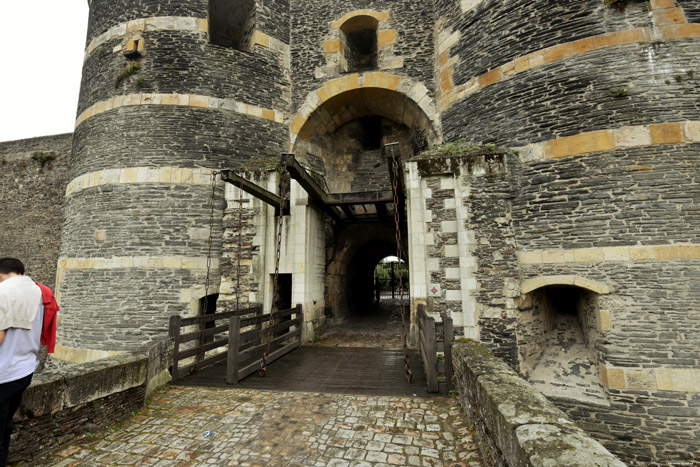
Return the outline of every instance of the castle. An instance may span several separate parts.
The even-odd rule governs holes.
[[[378,261],[397,252],[395,213],[410,274],[411,336],[415,336],[415,308],[423,303],[431,313],[451,315],[458,335],[479,340],[515,368],[604,445],[634,465],[700,462],[700,98],[700,1],[542,0],[291,0],[91,0],[81,91],[74,134],[1,144],[4,181],[20,196],[0,206],[3,222],[12,227],[0,233],[0,252],[29,259],[44,280],[55,282],[62,309],[57,357],[73,361],[98,360],[165,334],[169,315],[197,316],[205,301],[223,309],[254,302],[270,307],[277,242],[276,208],[267,201],[222,181],[220,171],[229,170],[262,192],[279,194],[281,154],[290,152],[301,175],[290,182],[281,240],[280,293],[283,301],[304,306],[304,339],[309,340],[330,321],[340,321],[372,300],[372,273]],[[40,236],[35,230],[38,218],[52,221]],[[397,204],[391,195],[394,180],[403,198]],[[400,172],[394,174],[390,156],[400,157]],[[311,192],[298,181],[303,177],[316,188]]]

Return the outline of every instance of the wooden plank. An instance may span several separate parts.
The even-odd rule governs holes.
[[[299,343],[296,339],[295,341],[289,344],[282,348],[270,353],[268,357],[268,364],[272,363],[279,358],[285,355],[298,347],[299,347]],[[251,374],[255,372],[259,368],[262,361],[262,357],[255,361],[239,371],[239,378],[242,379]]]
[[[269,332],[275,333],[289,328],[292,326],[299,325],[301,324],[301,318],[296,318],[296,319],[285,321],[274,326],[270,332],[269,328],[261,329],[257,329],[241,333],[240,337],[242,343],[245,343],[256,340],[264,336]]]
[[[248,349],[242,352],[240,352],[239,357],[242,362],[255,357],[256,352],[261,352],[261,357],[267,344],[268,343],[264,342],[254,347]],[[270,341],[271,346],[290,339],[290,338],[295,337],[299,334],[301,330],[297,328],[297,330],[287,333],[281,336],[275,338]]]
[[[206,344],[202,346],[203,352],[210,351],[228,344],[228,338],[224,338],[222,339],[218,339],[210,343]],[[197,355],[200,351],[198,347],[182,351],[179,354],[181,360]]]
[[[229,332],[227,358],[226,383],[229,384],[237,384],[240,379],[239,376],[239,349],[238,349],[240,341],[240,317],[232,316],[229,320]]]
[[[178,315],[174,315],[170,317],[169,328],[169,335],[173,340],[173,364],[172,371],[171,375],[174,380],[178,378],[178,364],[180,359],[179,352],[180,336],[181,322],[182,318]]]
[[[215,366],[210,366],[173,384],[202,387],[239,388],[252,390],[301,391],[316,393],[335,393],[384,396],[403,396],[436,397],[440,394],[427,394],[427,386],[422,365],[417,364],[412,368],[414,382],[410,384],[406,383],[402,349],[353,348],[331,347],[301,346],[269,365],[265,379],[253,374],[240,381],[237,386],[227,385],[225,380],[226,366],[223,362]],[[412,363],[421,360],[417,350],[409,350]]]
[[[338,221],[342,220],[336,208],[328,204],[328,195],[316,182],[308,173],[305,168],[301,166],[295,158],[294,154],[288,153],[283,153],[281,164],[287,170],[292,178],[296,180],[309,195],[313,199],[320,203],[323,210],[329,214],[334,220]]]
[[[221,361],[224,361],[227,357],[227,352],[221,352],[217,354],[203,359],[197,364],[197,370],[212,365]]]
[[[255,305],[255,306],[226,312],[222,312],[210,315],[205,316],[204,319],[205,323],[211,321],[211,320],[228,319],[232,316],[242,316],[255,313],[262,311],[262,305]],[[183,318],[181,320],[181,326],[186,326],[199,324],[203,321],[201,316],[197,317]]]
[[[428,388],[428,392],[438,392],[439,390],[437,382],[437,367],[435,343],[435,335],[434,318],[427,318],[425,321],[425,325],[426,346],[425,350],[426,360],[426,376]]]
[[[262,315],[248,318],[241,319],[241,327],[242,329],[252,325],[267,322],[270,320],[270,313]],[[274,314],[276,319],[282,318],[295,313],[301,313],[297,308],[292,308],[285,310],[278,311]]]
[[[452,348],[454,339],[453,319],[448,317],[443,317],[443,321],[445,329],[444,335],[445,351],[444,350],[445,358],[445,377],[447,385],[446,392],[450,392],[453,388],[453,376],[454,374]]]

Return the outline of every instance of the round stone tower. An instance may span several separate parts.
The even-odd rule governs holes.
[[[534,381],[578,421],[631,463],[657,459],[661,464],[696,460],[697,441],[673,428],[686,417],[698,417],[691,401],[697,397],[697,388],[683,381],[698,381],[697,352],[685,353],[697,343],[697,280],[700,255],[697,211],[700,138],[700,106],[697,98],[700,45],[700,9],[696,1],[653,0],[646,2],[595,0],[526,1],[464,0],[436,2],[436,36],[439,104],[444,140],[490,144],[516,149],[518,154],[500,186],[496,177],[463,176],[460,180],[465,193],[464,218],[474,228],[474,238],[464,246],[474,257],[473,313],[468,316],[476,337]],[[563,337],[579,344],[580,353],[563,350]],[[578,361],[586,363],[575,370],[578,382],[564,377]],[[678,411],[668,411],[664,405],[679,405]],[[547,368],[543,361],[559,362]]]
[[[223,210],[222,184],[212,187],[212,170],[240,165],[249,160],[277,159],[289,140],[286,122],[290,96],[289,7],[287,0],[268,2],[181,1],[91,0],[81,91],[74,139],[57,283],[63,313],[59,334],[59,356],[76,361],[95,358],[138,345],[165,333],[169,314],[196,314],[201,298],[218,292]]]

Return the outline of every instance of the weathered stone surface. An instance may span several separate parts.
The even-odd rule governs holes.
[[[82,364],[71,365],[41,372],[35,375],[31,386],[24,392],[22,404],[15,419],[16,427],[10,455],[10,461],[28,460],[69,441],[112,424],[117,420],[142,407],[149,390],[165,382],[162,376],[172,364],[172,343],[168,338],[150,346],[120,355]]]
[[[453,354],[455,368],[456,386],[464,411],[472,423],[477,434],[482,455],[487,465],[530,466],[558,466],[563,465],[590,466],[624,466],[625,464],[580,429],[559,409],[506,366],[503,361],[495,357],[484,347],[472,341],[455,342]]]
[[[523,464],[538,467],[556,467],[560,466],[601,467],[605,466],[623,467],[627,465],[618,459],[597,442],[578,428],[544,424],[528,425],[518,426],[515,431],[522,453]]]
[[[16,257],[23,261],[27,269],[27,275],[53,289],[56,281],[56,265],[59,254],[59,245],[63,219],[64,196],[68,179],[68,170],[72,139],[72,135],[66,134],[0,143],[0,184],[2,188],[0,198],[0,257]]]

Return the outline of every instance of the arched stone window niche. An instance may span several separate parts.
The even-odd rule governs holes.
[[[557,276],[526,281],[521,287],[522,295],[519,308],[517,331],[519,361],[521,374],[540,391],[547,396],[576,400],[605,405],[609,403],[600,375],[600,368],[604,358],[596,347],[610,329],[610,318],[608,313],[600,308],[600,295],[609,293],[609,288],[604,284],[574,276]]]
[[[374,16],[354,16],[341,25],[340,30],[340,38],[342,46],[341,51],[341,67],[344,72],[351,72],[371,70],[378,68],[378,39],[377,35],[378,21]]]
[[[250,51],[251,45],[251,41],[255,28],[255,18],[256,4],[255,0],[238,0],[233,2],[229,0],[209,0],[208,17],[209,15],[209,39],[211,44],[232,48],[246,52]]]

